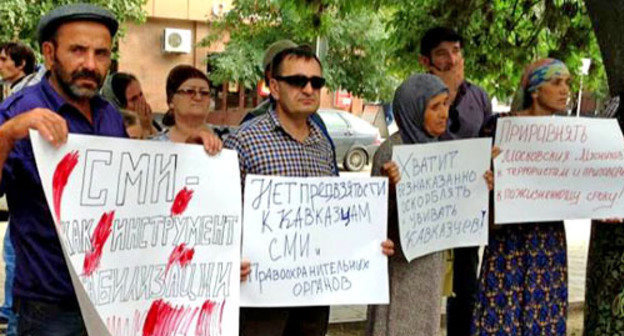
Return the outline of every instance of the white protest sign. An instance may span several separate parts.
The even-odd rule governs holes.
[[[604,119],[552,117],[506,117],[498,120],[496,142],[503,152],[495,159],[495,221],[500,224],[505,223],[536,222],[570,219],[624,217],[624,205],[622,201],[624,190],[624,140],[616,119]]]
[[[381,251],[381,243],[386,239],[388,182],[386,178],[359,178],[349,179],[333,177],[315,178],[295,178],[248,175],[245,184],[244,220],[243,229],[243,257],[251,259],[252,271],[248,282],[241,284],[241,306],[258,307],[283,306],[303,306],[341,304],[388,304],[389,296],[387,258]]]
[[[487,244],[488,234],[488,206],[489,192],[483,175],[490,168],[491,152],[491,138],[484,138],[424,144],[393,146],[393,159],[399,166],[401,173],[401,180],[396,188],[398,219],[402,250],[408,261],[430,253],[457,247],[475,246]]]
[[[224,150],[215,157],[209,157],[201,146],[70,134],[67,143],[56,150],[32,130],[30,134],[39,173],[87,328],[90,335],[135,336],[178,335],[238,335],[240,263],[241,197],[237,156],[236,152]]]

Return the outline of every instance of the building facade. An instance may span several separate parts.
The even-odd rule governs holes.
[[[180,64],[192,65],[203,71],[207,71],[206,58],[209,54],[222,51],[229,36],[223,36],[221,40],[207,48],[198,45],[210,32],[211,26],[210,22],[227,12],[232,7],[232,0],[148,0],[145,6],[147,21],[142,24],[126,24],[125,35],[119,40],[119,53],[118,70],[131,73],[139,79],[148,102],[155,113],[164,113],[167,109],[165,89],[166,76],[173,67]],[[263,99],[257,95],[257,90],[244,90],[234,83],[227,83],[217,89],[208,122],[219,125],[236,125],[247,110]],[[331,108],[338,108],[360,114],[363,109],[363,101],[357,98],[344,99],[344,92],[336,93],[323,90],[321,102],[322,107]]]

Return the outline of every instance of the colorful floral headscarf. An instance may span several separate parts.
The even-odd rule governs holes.
[[[514,98],[514,102],[512,104],[512,111],[518,111],[527,108],[528,101],[526,99],[529,94],[536,91],[540,86],[554,78],[564,76],[569,76],[570,74],[569,70],[563,62],[559,60],[550,58],[545,58],[535,62],[526,67],[521,82],[521,86]]]
[[[547,58],[535,62],[526,68],[522,81],[524,89],[529,92],[534,92],[544,83],[556,77],[560,77],[566,75],[570,75],[569,71],[565,64],[561,61],[556,59]]]

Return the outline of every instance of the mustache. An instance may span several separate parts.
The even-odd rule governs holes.
[[[102,76],[97,73],[94,71],[86,69],[82,69],[72,73],[72,80],[85,79],[91,79],[97,82],[97,83],[101,83],[102,81]]]
[[[432,63],[431,62],[431,66],[437,70],[437,71],[444,72],[449,70],[453,67],[450,66],[445,68],[441,68],[436,65]]]

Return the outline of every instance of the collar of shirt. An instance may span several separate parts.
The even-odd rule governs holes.
[[[52,86],[50,82],[49,71],[41,82],[41,88],[45,99],[53,111],[62,112],[68,112],[86,119],[86,117],[75,107],[66,101]],[[102,110],[108,107],[108,102],[96,94],[90,101],[92,114],[92,125],[98,125],[102,116],[101,110]]]
[[[306,119],[310,129],[310,133],[303,143],[305,145],[310,145],[315,144],[322,141],[322,134],[320,129],[318,125],[311,120],[311,116]],[[269,116],[269,120],[272,130],[280,130],[294,141],[298,141],[291,136],[284,128],[281,123],[273,106],[271,106],[268,111]]]
[[[17,259],[27,267],[16,267],[14,289],[15,296],[27,299],[54,302],[68,302],[75,303],[75,294],[50,212],[46,201],[29,139],[23,139],[15,143],[14,148],[4,166],[0,189],[6,191],[8,202],[11,208],[11,238],[19,248],[15,251]],[[51,85],[48,78],[43,78],[40,83],[23,89],[0,106],[0,122],[14,117],[35,108],[44,108],[52,110],[65,118],[70,132],[80,134],[125,137],[125,131],[120,114],[109,104],[97,95],[90,100],[93,116],[91,124],[73,105],[66,102]]]
[[[452,104],[451,108],[455,108],[458,106],[462,99],[465,95],[466,94],[470,84],[465,79],[460,85],[455,99]]]
[[[25,75],[21,77],[17,80],[12,83],[11,82],[10,89],[13,89],[14,88],[28,76]]]

